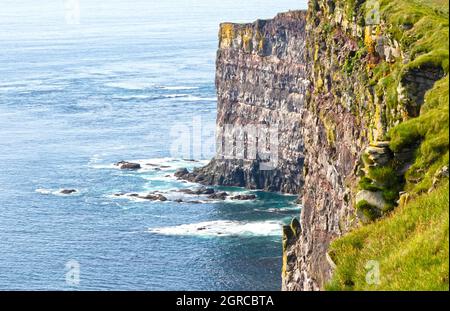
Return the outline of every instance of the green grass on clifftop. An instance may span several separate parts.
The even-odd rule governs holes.
[[[364,226],[333,242],[330,248],[330,255],[338,266],[327,288],[329,290],[449,290],[449,188],[448,177],[443,180],[440,187],[431,191],[436,172],[449,163],[449,55],[448,0],[380,0],[383,18],[390,26],[390,34],[401,44],[402,50],[409,52],[411,61],[392,65],[382,63],[373,69],[374,74],[371,83],[384,93],[393,107],[398,104],[397,85],[402,75],[413,69],[420,70],[427,67],[442,68],[444,76],[426,93],[419,117],[407,120],[393,127],[388,134],[391,149],[396,153],[411,147],[415,152],[413,162],[405,174],[405,189],[413,200],[395,209],[389,216],[372,224]],[[379,263],[380,281],[377,285],[366,281],[374,262]],[[362,179],[363,186],[373,187],[373,185]]]
[[[331,246],[330,253],[337,266],[332,282],[327,286],[327,290],[449,290],[449,186],[448,181],[431,194],[424,195],[397,210],[391,216],[373,224],[365,226],[334,242]],[[369,276],[369,282],[374,280],[370,274],[372,266],[366,266],[372,261],[379,262],[379,284],[368,284],[365,277]]]

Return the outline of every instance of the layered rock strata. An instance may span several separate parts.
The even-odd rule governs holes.
[[[221,24],[220,45],[217,57],[218,134],[217,155],[209,165],[193,172],[185,172],[179,177],[201,183],[234,186],[298,194],[302,197],[303,206],[300,219],[283,228],[283,290],[323,290],[336,267],[329,249],[330,243],[356,227],[389,213],[398,203],[408,200],[408,194],[403,192],[404,174],[409,169],[417,145],[415,141],[392,151],[388,133],[400,123],[418,116],[426,93],[445,72],[431,60],[418,64],[405,46],[408,42],[400,42],[394,30],[408,31],[408,25],[393,25],[383,20],[378,9],[370,7],[378,1],[350,1],[310,0],[308,12],[298,11],[280,14],[272,20],[258,21],[252,24]],[[269,130],[263,131],[253,140],[241,130],[228,132],[225,128],[230,124],[234,126],[262,125],[278,129],[278,144],[275,167],[270,170],[260,169],[267,163],[267,139]],[[448,176],[448,168],[439,176]],[[251,149],[255,144],[257,152]]]
[[[322,290],[332,276],[335,265],[328,251],[330,243],[361,224],[372,221],[393,209],[400,198],[404,172],[411,166],[412,155],[417,146],[411,145],[397,153],[391,151],[387,140],[389,130],[402,122],[418,116],[424,100],[424,95],[443,75],[443,69],[431,62],[418,66],[408,65],[412,57],[391,34],[393,26],[383,20],[378,1],[346,1],[310,0],[308,10],[305,60],[310,83],[310,93],[305,102],[305,111],[301,125],[305,154],[304,166],[305,176],[302,190],[303,204],[300,221],[301,233],[296,236],[292,234],[284,247],[283,290]],[[393,78],[396,71],[400,77],[398,83]]]
[[[239,24],[225,23],[220,26],[216,81],[218,100],[217,130],[218,136],[216,157],[210,164],[182,177],[200,183],[243,187],[295,194],[299,193],[303,180],[303,143],[300,126],[305,97],[309,82],[306,77],[304,57],[305,49],[305,39],[306,13],[301,11],[280,14],[271,20],[259,20],[251,24]]]

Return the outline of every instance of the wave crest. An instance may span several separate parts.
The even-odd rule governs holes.
[[[176,226],[156,228],[150,228],[149,232],[162,235],[181,236],[192,236],[215,237],[240,236],[281,236],[282,223],[277,221],[266,221],[248,222],[224,220],[204,222],[191,224],[187,224]]]

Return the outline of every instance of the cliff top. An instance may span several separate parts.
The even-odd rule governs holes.
[[[283,35],[280,31],[280,24],[290,25],[292,27],[285,27],[291,31],[295,31],[299,27],[303,27],[306,21],[306,16],[307,12],[303,10],[297,10],[277,14],[273,19],[260,19],[250,23],[233,23],[227,22],[221,23],[219,33],[219,47],[222,49],[232,48],[239,49],[249,53],[254,52],[262,56],[266,56],[272,54],[270,41],[275,41],[278,37]]]

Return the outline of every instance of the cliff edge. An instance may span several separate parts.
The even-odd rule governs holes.
[[[305,149],[303,203],[299,230],[285,229],[283,284],[284,290],[318,290],[327,288],[335,290],[432,289],[448,289],[448,197],[442,189],[448,186],[448,3],[442,8],[443,1],[333,1],[311,0],[308,8],[306,46],[306,62],[311,83],[301,127]]]
[[[236,186],[295,194],[299,193],[303,182],[303,142],[300,129],[306,90],[309,86],[304,63],[306,24],[306,11],[293,11],[280,14],[271,20],[259,20],[254,23],[246,24],[223,23],[220,27],[216,67],[216,85],[218,98],[217,117],[217,153],[215,158],[208,166],[194,171],[184,178],[197,182],[212,185]]]
[[[448,2],[440,0],[358,0],[354,1],[310,0],[307,12],[297,11],[280,14],[271,20],[261,20],[251,24],[224,23],[220,26],[216,82],[218,95],[217,140],[217,157],[208,165],[182,177],[200,183],[245,187],[299,194],[303,204],[300,219],[283,228],[283,290],[323,290],[448,289],[448,234],[449,88]],[[268,145],[273,127],[276,131],[277,149]],[[263,128],[252,129],[258,134],[249,140],[250,127],[263,124]],[[262,169],[269,163],[274,165],[268,169]]]

